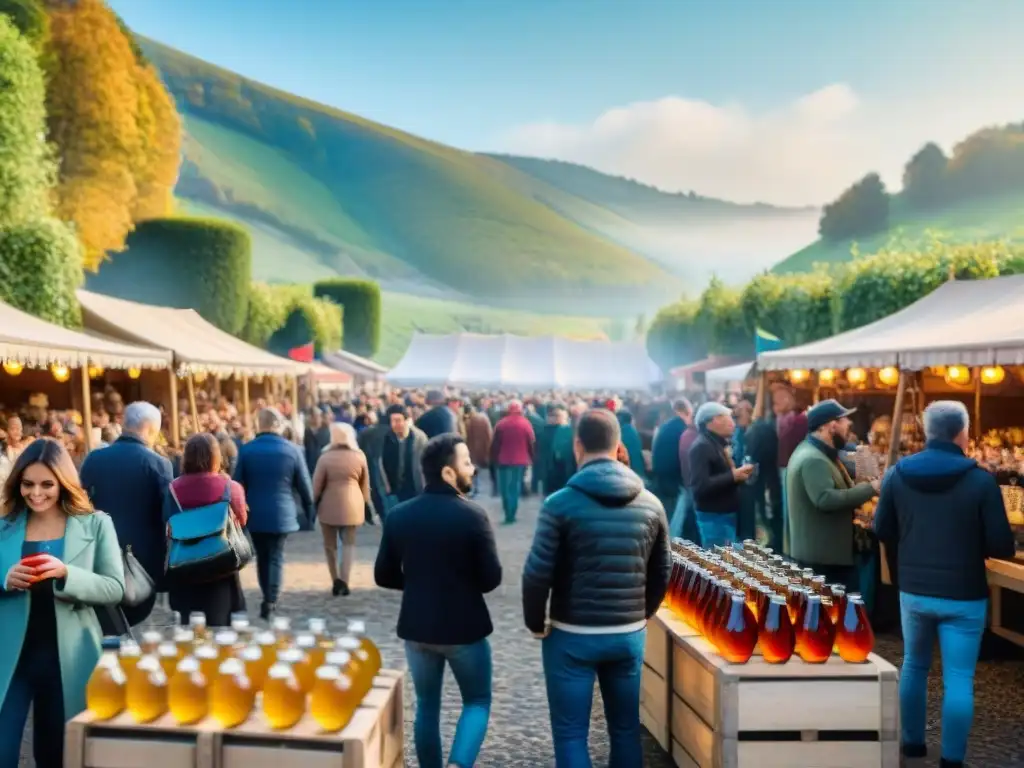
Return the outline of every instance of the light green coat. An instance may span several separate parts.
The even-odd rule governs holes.
[[[124,578],[122,557],[113,523],[106,513],[96,512],[92,514],[68,517],[64,540],[64,561],[68,573],[62,589],[54,585],[56,621],[65,716],[68,720],[85,710],[85,686],[100,657],[102,633],[96,614],[91,606],[120,604],[124,593]],[[30,594],[24,591],[0,592],[0,702],[5,697],[21,652],[28,623]],[[0,578],[5,578],[10,568],[21,559],[27,515],[22,512],[12,523],[0,519]]]

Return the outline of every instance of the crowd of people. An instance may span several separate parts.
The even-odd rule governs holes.
[[[872,575],[857,567],[863,539],[853,522],[853,511],[880,493],[872,541],[884,541],[899,581],[906,654],[900,690],[905,754],[916,757],[924,748],[925,687],[935,638],[944,657],[943,766],[961,765],[973,714],[972,680],[987,606],[984,559],[1014,555],[1014,541],[994,478],[965,456],[969,419],[960,403],[933,403],[925,413],[926,451],[901,460],[882,481],[858,482],[849,462],[852,410],[830,399],[800,411],[791,387],[778,385],[769,409],[745,399],[705,401],[610,398],[404,392],[324,398],[299,413],[257,400],[253,414],[240,414],[226,399],[197,398],[197,423],[180,452],[169,451],[163,412],[145,401],[124,405],[109,393],[94,404],[93,419],[106,438],[76,466],[66,422],[45,409],[6,416],[0,463],[4,470],[0,520],[0,617],[6,629],[0,659],[0,765],[15,765],[29,706],[35,711],[36,759],[40,768],[61,765],[59,740],[45,737],[83,709],[85,683],[99,656],[101,639],[147,621],[161,592],[182,618],[203,611],[210,626],[224,626],[246,606],[237,570],[197,584],[171,568],[175,515],[216,506],[251,539],[261,597],[259,616],[269,622],[282,598],[286,538],[299,530],[320,529],[333,596],[347,596],[359,525],[384,524],[373,573],[379,587],[403,591],[398,626],[418,700],[414,737],[420,766],[443,766],[439,726],[443,670],[452,667],[464,704],[447,765],[472,766],[486,735],[493,675],[488,637],[493,630],[484,596],[501,584],[502,570],[491,520],[476,500],[485,492],[500,498],[503,525],[514,525],[523,494],[544,498],[522,576],[523,624],[540,640],[557,765],[585,767],[594,682],[602,689],[614,766],[641,766],[639,702],[645,627],[665,596],[671,564],[670,540],[684,538],[708,546],[727,546],[754,536],[832,581],[867,590]],[[133,561],[155,582],[148,599],[128,605]]]

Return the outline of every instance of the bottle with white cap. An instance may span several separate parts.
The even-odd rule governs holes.
[[[217,675],[212,684],[210,699],[210,714],[225,728],[233,728],[246,721],[251,714],[255,704],[255,692],[248,678],[242,661],[235,658],[229,658],[221,662]]]

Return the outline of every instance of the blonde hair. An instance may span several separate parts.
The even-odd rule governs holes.
[[[352,425],[344,422],[333,422],[330,426],[331,447],[347,447],[353,449],[357,449],[358,445],[355,431]]]

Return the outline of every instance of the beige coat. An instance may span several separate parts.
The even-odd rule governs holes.
[[[317,462],[313,478],[313,494],[317,504],[318,520],[324,524],[336,526],[357,526],[365,523],[365,505],[370,499],[369,473],[366,457],[361,450],[341,447],[331,447],[324,451]]]

